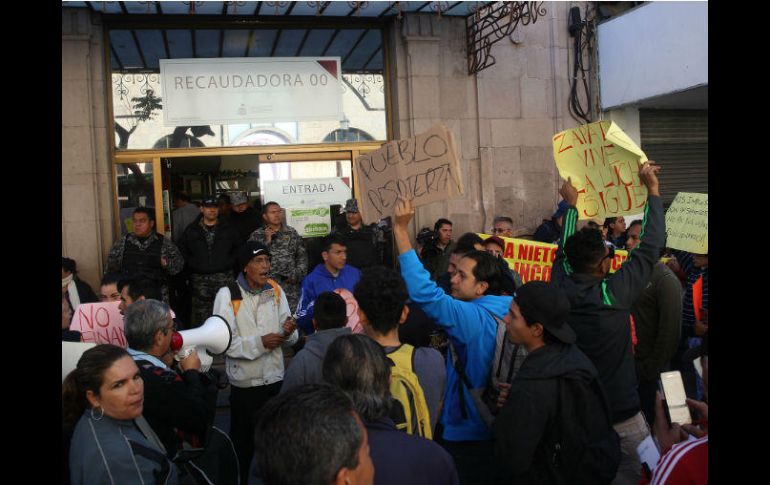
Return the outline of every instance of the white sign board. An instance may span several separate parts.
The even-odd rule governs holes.
[[[330,208],[328,207],[310,208],[286,208],[286,217],[287,225],[296,229],[300,236],[305,237],[311,237],[324,236],[329,234],[331,230]]]
[[[62,341],[62,383],[67,375],[76,368],[78,362],[83,353],[90,348],[95,347],[96,343],[74,342],[66,342]]]
[[[253,122],[284,122],[299,121],[342,120],[341,62],[339,57],[296,57],[292,58],[274,57],[265,58],[160,59],[164,124],[168,126],[188,126]]]
[[[344,205],[347,199],[351,199],[351,188],[340,178],[318,178],[314,179],[302,179],[271,181],[263,181],[262,190],[264,197],[264,203],[271,201],[277,202],[281,207],[305,207],[328,206],[335,204]]]

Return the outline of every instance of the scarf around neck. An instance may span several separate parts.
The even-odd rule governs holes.
[[[62,278],[62,288],[66,287],[70,303],[71,308],[74,312],[74,310],[80,303],[79,295],[77,289],[74,279],[74,274],[70,274],[67,278]]]

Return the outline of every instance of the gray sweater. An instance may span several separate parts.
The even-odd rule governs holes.
[[[285,392],[290,389],[309,383],[319,383],[323,382],[322,373],[322,365],[327,349],[337,337],[350,334],[352,330],[348,327],[339,328],[319,331],[309,336],[304,348],[297,353],[291,360],[285,373],[280,393]]]

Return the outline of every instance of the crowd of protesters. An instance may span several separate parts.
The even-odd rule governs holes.
[[[284,222],[280,205],[268,201],[255,212],[245,194],[203,198],[200,209],[182,193],[173,216],[173,239],[156,232],[153,208],[136,208],[132,229],[112,246],[98,293],[78,278],[75,260],[62,258],[62,341],[77,342],[81,336],[69,327],[75,307],[85,303],[119,301],[128,349],[102,344],[85,350],[62,386],[64,481],[76,484],[126,483],[405,484],[543,483],[566,484],[708,483],[707,430],[708,255],[666,249],[664,215],[655,162],[647,162],[638,173],[649,194],[644,219],[627,223],[622,216],[578,227],[577,192],[569,180],[563,184],[557,210],[537,229],[534,240],[559,245],[550,282],[523,281],[504,259],[507,238],[517,237],[512,218],[496,216],[489,238],[469,232],[453,239],[453,222],[443,217],[417,234],[409,233],[414,211],[409,200],[399,199],[392,219],[366,225],[353,198],[346,203],[330,235],[314,246]],[[176,331],[198,328],[214,314],[226,321],[232,334],[222,373],[204,364],[195,351],[181,356],[172,349]],[[661,373],[676,370],[682,376],[692,423],[671,422],[658,383]],[[230,387],[230,430],[226,433],[214,426],[218,391]],[[636,451],[649,438],[661,456],[649,464]],[[630,252],[625,264],[610,274],[615,249]]]

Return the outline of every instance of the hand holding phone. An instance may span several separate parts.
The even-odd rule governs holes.
[[[661,372],[659,381],[664,400],[664,409],[666,412],[666,417],[670,425],[676,423],[680,425],[692,423],[691,415],[686,402],[686,395],[681,375],[679,371]]]

